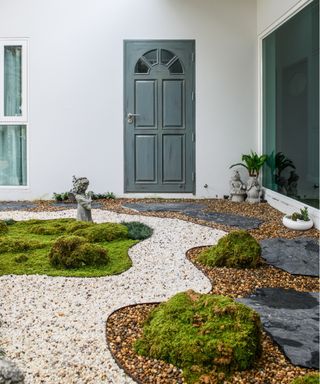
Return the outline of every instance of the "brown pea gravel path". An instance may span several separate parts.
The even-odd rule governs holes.
[[[143,304],[121,308],[113,313],[107,320],[107,338],[109,347],[118,364],[136,381],[145,384],[181,384],[183,380],[179,369],[164,362],[139,356],[133,351],[132,344],[141,335],[143,322],[156,304]],[[290,288],[300,291],[319,291],[319,279],[313,277],[295,276],[268,265],[262,261],[261,266],[254,269],[239,270],[224,268],[210,268],[202,266],[194,260],[202,248],[195,248],[188,251],[186,256],[192,262],[210,279],[213,287],[211,293],[226,295],[232,297],[243,297],[253,292],[256,288],[267,287],[275,287]],[[255,204],[243,203],[235,203],[227,200],[217,199],[184,200],[184,202],[200,203],[207,206],[206,211],[229,213],[258,218],[264,221],[260,228],[248,231],[258,240],[277,237],[288,238],[295,238],[303,236],[319,239],[319,231],[314,228],[303,232],[289,230],[282,225],[283,214],[266,203]],[[292,365],[268,336],[264,332],[263,337],[263,355],[252,370],[234,373],[225,383],[260,384],[289,384],[296,377],[317,371],[298,367]],[[129,214],[137,214],[137,212],[122,207],[123,204],[135,202],[176,202],[182,200],[170,199],[117,199],[113,200],[100,200],[103,209]],[[230,232],[235,229],[221,224],[211,223],[189,217],[177,212],[140,212],[139,215],[175,218],[200,224]],[[35,211],[56,210],[65,209],[65,207],[52,206],[51,202],[39,201],[36,208],[29,210]],[[216,384],[214,380],[203,382],[203,384]]]
[[[123,308],[113,313],[107,321],[107,338],[110,350],[117,361],[137,382],[144,383],[167,384],[184,383],[180,370],[173,366],[164,362],[139,356],[133,350],[133,342],[142,334],[142,325],[148,314],[156,305],[151,303]],[[319,291],[319,278],[303,276],[295,276],[267,264],[262,259],[259,268],[241,270],[230,268],[208,268],[197,263],[196,258],[202,247],[189,250],[186,257],[198,267],[210,280],[213,287],[211,293],[229,296],[234,298],[246,296],[251,293],[257,288],[266,287],[275,287],[290,288],[300,291]],[[294,238],[305,236],[319,239],[319,230],[313,229],[303,232],[289,230],[282,225],[283,214],[266,203],[256,204],[241,203],[241,204],[219,199],[189,201],[198,202],[207,205],[206,211],[238,214],[262,219],[264,223],[257,229],[248,231],[258,240],[275,237]],[[259,384],[289,384],[296,377],[317,371],[294,366],[290,363],[268,335],[263,332],[263,356],[252,370],[234,373],[225,383]],[[148,216],[171,217],[194,222],[230,232],[233,228],[188,217],[180,213],[174,212],[140,212],[140,214]],[[134,212],[121,207],[123,203],[140,201],[135,199],[124,201],[104,201],[104,208],[121,212],[132,213]],[[205,384],[215,384],[214,380],[202,383]],[[155,202],[144,198],[144,202]],[[167,200],[171,203],[175,200]]]
[[[177,384],[184,383],[180,370],[172,365],[156,359],[151,359],[137,355],[133,349],[133,342],[142,335],[142,324],[152,309],[156,307],[156,304],[142,304],[140,305],[125,307],[115,312],[108,318],[106,331],[109,348],[113,356],[121,368],[135,380],[139,383],[146,384]],[[224,381],[224,384],[233,384],[237,383],[246,384],[289,384],[294,378],[308,373],[312,373],[317,371],[294,366],[288,361],[271,339],[264,331],[262,341],[263,349],[262,356],[251,370],[236,372],[228,379]],[[200,383],[202,384],[216,384],[216,380],[207,380]]]

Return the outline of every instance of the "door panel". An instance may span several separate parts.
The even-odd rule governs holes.
[[[163,128],[174,127],[183,127],[183,117],[185,113],[183,100],[184,98],[184,93],[183,80],[164,80],[163,83]]]
[[[135,140],[135,181],[138,183],[147,182],[156,183],[156,162],[157,155],[156,150],[156,144],[155,135],[136,135]]]
[[[124,46],[124,128],[125,192],[194,192],[194,57],[194,41],[186,40],[179,41],[173,40],[151,40],[149,41],[125,41]]]
[[[135,83],[135,113],[139,115],[135,119],[135,128],[145,127],[156,128],[156,95],[155,93],[156,85],[154,80],[137,80]]]
[[[183,163],[184,159],[183,153],[185,152],[184,143],[184,135],[164,135],[163,138],[163,179],[164,183],[171,182],[184,183],[184,173],[185,167]]]

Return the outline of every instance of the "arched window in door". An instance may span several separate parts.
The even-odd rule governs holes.
[[[135,66],[135,74],[149,74],[151,68],[157,65],[163,65],[168,68],[170,74],[182,74],[184,73],[182,64],[179,58],[171,51],[164,49],[155,49],[148,51],[141,56],[138,60]]]

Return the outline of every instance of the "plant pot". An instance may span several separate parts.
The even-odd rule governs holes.
[[[313,225],[313,221],[310,219],[307,221],[299,220],[299,219],[295,221],[290,218],[291,217],[287,215],[285,216],[284,216],[282,221],[283,221],[284,226],[285,226],[290,229],[295,230],[299,230],[301,231],[310,229]]]

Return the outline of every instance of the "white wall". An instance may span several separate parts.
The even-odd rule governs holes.
[[[274,24],[281,20],[284,16],[288,15],[288,16],[298,8],[311,1],[309,0],[257,0],[257,31],[259,35],[267,30]]]
[[[0,0],[0,37],[28,37],[29,43],[29,189],[0,189],[0,200],[50,198],[53,192],[62,192],[71,188],[72,175],[87,176],[91,182],[90,188],[97,192],[113,191],[118,196],[123,195],[123,39],[196,39],[196,162],[197,196],[220,196],[228,192],[228,184],[230,176],[229,165],[240,160],[241,154],[257,148],[257,79],[256,0],[120,0],[116,1],[96,0]],[[208,183],[208,190],[202,187]]]

